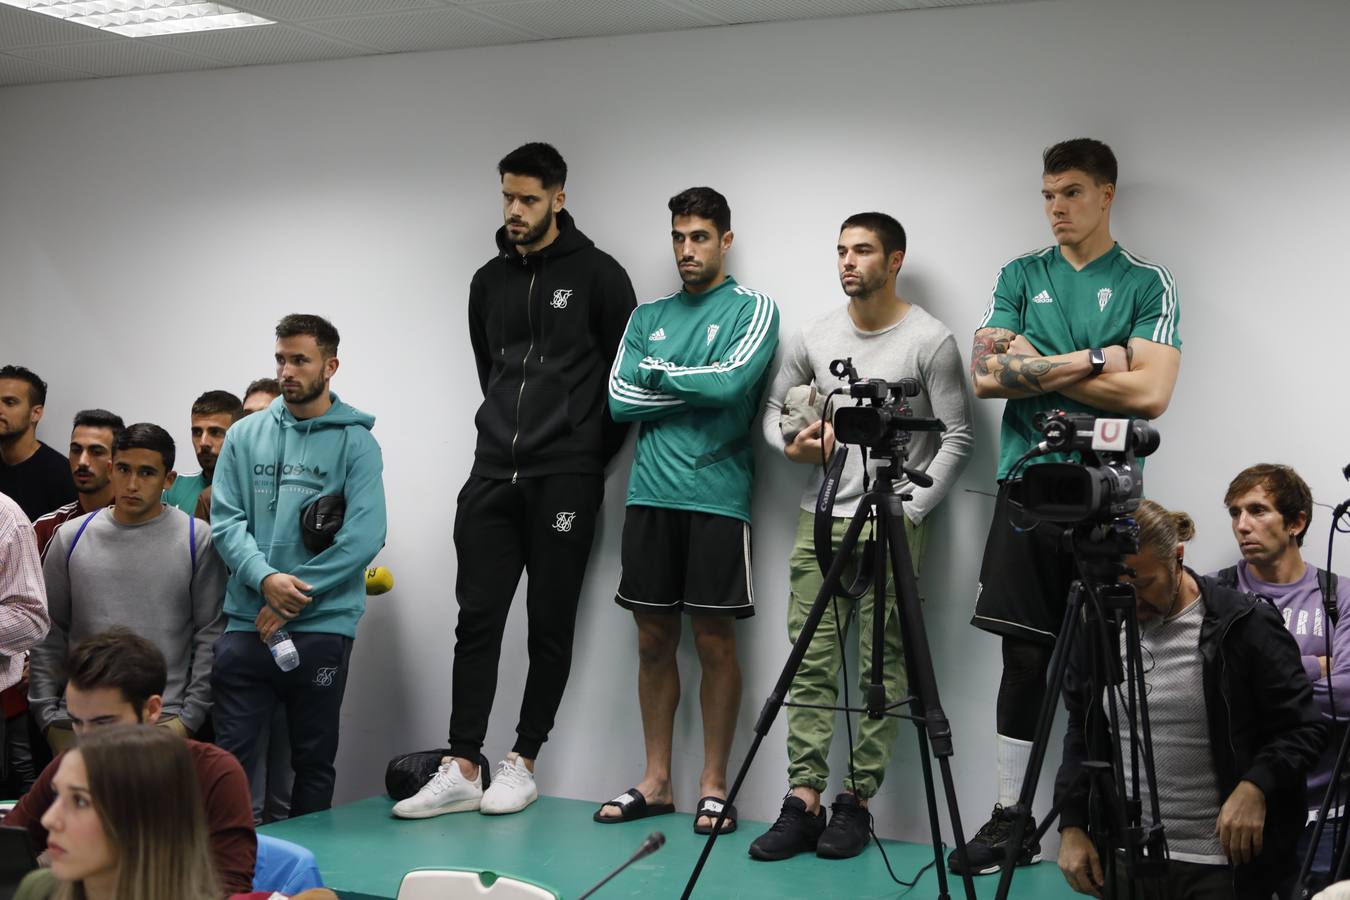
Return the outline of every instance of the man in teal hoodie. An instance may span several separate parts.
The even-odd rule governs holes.
[[[263,759],[268,725],[277,702],[286,705],[295,778],[290,814],[299,815],[331,807],[341,705],[352,643],[365,606],[364,570],[383,545],[387,529],[381,451],[371,432],[375,418],[340,401],[328,385],[338,366],[338,332],[325,318],[295,313],[282,319],[276,329],[276,366],[283,393],[262,413],[241,420],[228,431],[213,479],[212,535],[231,573],[225,596],[226,631],[217,644],[212,679],[217,744],[236,755],[251,779]],[[301,517],[311,503],[327,495],[345,499],[345,518],[324,549],[309,550],[302,534]],[[283,672],[269,651],[268,641],[284,628],[299,654],[299,666]]]

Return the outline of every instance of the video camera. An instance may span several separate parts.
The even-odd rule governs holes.
[[[833,425],[836,441],[868,447],[875,456],[878,451],[887,453],[893,446],[906,444],[912,431],[944,431],[946,426],[940,419],[914,416],[905,398],[917,396],[921,390],[920,382],[914,378],[903,378],[894,383],[881,379],[859,377],[850,358],[833,360],[830,365],[831,374],[848,380],[848,395],[858,401],[855,406],[840,408],[834,412]]]
[[[1026,514],[1035,519],[1052,522],[1106,521],[1133,512],[1143,492],[1142,472],[1138,459],[1154,452],[1159,447],[1160,435],[1147,421],[1135,419],[1099,418],[1087,413],[1073,413],[1054,410],[1037,416],[1034,424],[1045,438],[1035,449],[1036,453],[1079,451],[1084,464],[1044,463],[1029,467],[1023,475],[1021,501]]]

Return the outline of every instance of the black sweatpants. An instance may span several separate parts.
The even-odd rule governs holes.
[[[269,732],[276,704],[285,705],[291,746],[291,765],[295,776],[290,809],[291,817],[331,808],[341,709],[353,639],[339,634],[289,632],[301,659],[298,668],[283,673],[256,631],[225,632],[216,642],[212,673],[213,717],[217,745],[235,755],[251,781],[266,760]]]
[[[453,531],[458,563],[456,593],[459,609],[452,673],[452,709],[449,728],[450,752],[455,756],[476,760],[482,750],[496,688],[501,645],[510,606],[522,572],[527,572],[528,668],[514,751],[527,758],[536,758],[552,727],[569,676],[577,607],[603,492],[602,475],[562,474],[510,480],[471,476],[459,494]]]

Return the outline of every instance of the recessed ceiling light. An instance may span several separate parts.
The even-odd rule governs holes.
[[[276,24],[271,20],[236,10],[224,4],[191,0],[64,0],[0,0],[1,3],[75,23],[131,37],[140,37],[271,24]]]

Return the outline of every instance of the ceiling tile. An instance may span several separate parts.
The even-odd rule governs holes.
[[[667,31],[700,27],[716,23],[718,19],[667,6],[659,2],[634,3],[629,0],[475,0],[468,0],[462,6],[478,11],[491,18],[546,38],[562,38]]]
[[[48,45],[118,39],[115,35],[90,27],[69,23],[53,17],[31,12],[6,5],[0,5],[0,51],[18,47]]]
[[[240,0],[236,3],[231,0],[230,4],[238,9],[281,22],[293,22],[325,18],[341,18],[355,15],[374,14],[384,14],[416,9],[439,8],[443,5],[435,0]]]
[[[894,11],[932,5],[932,0],[829,0],[828,4],[815,0],[683,0],[687,5],[707,11],[720,21],[733,24],[808,18],[832,18],[850,15]],[[957,0],[963,4],[971,0]]]
[[[64,69],[44,64],[33,60],[0,53],[0,86],[28,84],[55,81],[79,79],[93,77],[90,73]]]
[[[231,29],[161,37],[157,40],[164,47],[210,57],[232,65],[257,65],[330,59],[362,55],[370,51],[320,37],[286,25],[278,24],[244,29]]]
[[[308,30],[388,52],[429,50],[511,43],[538,37],[529,33],[487,20],[460,9],[442,8],[437,10],[315,21],[305,24]]]
[[[100,76],[113,76],[195,70],[221,66],[218,62],[168,50],[151,39],[124,39],[79,45],[29,48],[11,51],[13,55],[66,68],[84,70]]]

